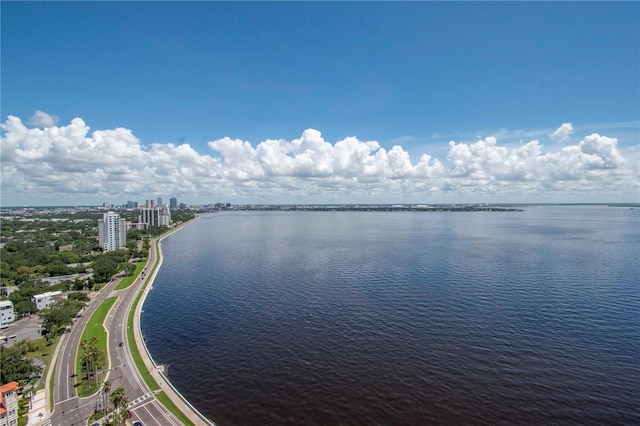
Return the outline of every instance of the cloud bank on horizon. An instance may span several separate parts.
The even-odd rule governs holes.
[[[472,143],[449,141],[447,158],[439,159],[426,154],[415,160],[398,144],[387,150],[375,141],[363,141],[354,136],[334,142],[324,140],[320,131],[307,128],[297,140],[266,140],[256,144],[226,137],[208,142],[211,153],[201,154],[188,144],[154,143],[146,148],[130,129],[120,128],[93,131],[81,118],[74,118],[67,126],[57,126],[57,117],[38,111],[28,121],[32,127],[27,127],[20,118],[10,115],[1,126],[2,205],[75,204],[98,204],[105,200],[119,205],[128,200],[142,200],[159,196],[174,196],[191,203],[207,203],[221,201],[272,203],[294,202],[298,203],[403,202],[434,203],[451,201],[490,202],[639,201],[640,171],[635,150],[620,150],[616,138],[593,133],[572,144],[570,140],[574,130],[571,123],[564,123],[548,137],[556,144],[566,145],[549,150],[538,140],[501,146],[495,136],[484,137]]]

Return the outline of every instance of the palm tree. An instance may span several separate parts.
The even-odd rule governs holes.
[[[87,352],[87,340],[85,339],[80,342],[80,346],[82,347],[83,351],[83,357],[85,365],[85,369],[87,373],[87,380],[88,378],[88,372],[89,370]]]
[[[120,423],[124,423],[126,417],[127,411],[128,413],[127,407],[130,401],[125,395],[120,402],[122,407],[119,414],[120,419]]]
[[[102,404],[105,415],[106,415],[107,411],[107,404],[108,400],[107,396],[109,393],[111,389],[111,382],[107,380],[103,383],[102,400]]]
[[[113,412],[115,413],[116,419],[115,417],[116,424],[120,424],[124,419],[124,414],[120,408],[121,407],[128,403],[127,397],[124,392],[124,387],[120,386],[116,388],[111,393],[110,399],[113,406]]]
[[[110,396],[110,400],[116,410],[119,408],[122,400],[125,396],[125,391],[123,387],[118,387],[111,392]]]
[[[130,400],[126,396],[125,391],[123,387],[118,387],[110,394],[110,398],[111,402],[114,406],[115,420],[116,424],[120,424],[124,421],[126,414],[126,407]]]
[[[90,350],[93,363],[93,372],[97,387],[98,383],[98,379],[97,372],[98,362],[102,354],[100,350],[97,346],[99,340],[95,337],[92,337],[89,342]]]

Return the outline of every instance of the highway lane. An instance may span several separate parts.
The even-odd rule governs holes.
[[[93,409],[87,405],[87,401],[77,397],[75,385],[76,381],[75,363],[78,348],[83,331],[88,321],[97,308],[110,294],[120,281],[120,277],[109,282],[88,305],[82,310],[69,331],[65,334],[57,360],[54,382],[54,409],[52,420],[52,425],[65,424],[75,424],[83,418],[87,418],[93,413]]]
[[[54,411],[52,417],[52,425],[73,425],[86,424],[87,419],[94,413],[99,404],[99,394],[86,398],[78,398],[75,389],[75,360],[82,333],[88,320],[103,300],[111,296],[118,296],[104,323],[108,333],[109,370],[106,377],[111,383],[111,391],[120,386],[125,389],[126,396],[131,401],[128,407],[133,416],[130,421],[140,420],[145,426],[158,425],[182,425],[158,400],[144,382],[135,367],[127,339],[127,319],[139,290],[157,259],[155,244],[151,243],[148,262],[142,273],[128,289],[114,290],[120,279],[109,282],[84,310],[81,317],[77,319],[70,332],[66,335],[59,353],[56,369],[54,391]]]
[[[136,370],[127,339],[127,324],[128,314],[132,310],[135,299],[149,271],[147,266],[133,285],[126,289],[118,291],[118,299],[105,321],[109,334],[108,342],[110,362],[113,370],[109,374],[108,378],[111,383],[111,389],[121,386],[125,389],[125,393],[130,400],[129,409],[132,414],[131,421],[139,420],[145,425],[180,425],[181,423],[160,404]],[[151,249],[148,265],[154,265],[156,256],[155,249]]]

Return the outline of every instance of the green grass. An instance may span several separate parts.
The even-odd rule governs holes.
[[[127,337],[129,344],[129,349],[133,358],[135,365],[146,384],[153,391],[159,389],[159,386],[146,367],[142,358],[138,347],[136,344],[134,334],[134,313],[142,295],[142,292],[137,296],[132,309],[129,313],[127,323]]]
[[[48,372],[51,367],[51,362],[53,354],[62,336],[56,336],[52,341],[50,345],[46,345],[46,339],[44,338],[31,341],[31,344],[38,346],[38,349],[34,351],[31,351],[26,354],[27,358],[32,359],[37,358],[42,359],[45,363],[45,367],[42,373],[42,378],[35,390],[41,390],[45,388],[45,383],[46,377]]]
[[[116,287],[115,290],[120,290],[125,289],[132,285],[135,280],[139,275],[146,264],[146,260],[142,260],[136,263],[136,268],[132,275],[124,277]]]
[[[88,322],[84,330],[80,341],[89,340],[94,337],[98,340],[97,346],[107,357],[107,332],[104,327],[103,324],[109,311],[117,299],[117,297],[111,297],[104,300],[94,313]],[[77,389],[79,397],[87,397],[98,391],[99,387],[92,381],[88,383],[82,380],[82,375],[81,373],[83,365],[82,361],[84,352],[79,345],[76,361],[76,380],[78,385]]]
[[[154,396],[173,414],[185,425],[190,426],[195,426],[193,422],[191,422],[187,416],[176,406],[164,392],[161,392]]]
[[[136,297],[131,310],[128,315],[127,324],[127,337],[130,351],[137,369],[148,387],[153,391],[159,389],[159,385],[151,375],[146,367],[140,354],[140,350],[136,343],[134,333],[134,313],[145,289],[149,284],[149,280],[156,268],[158,267],[160,256],[158,255],[154,264],[150,269],[145,279],[140,291]],[[158,241],[156,239],[156,252],[159,253]]]
[[[52,408],[55,407],[54,389],[55,381],[55,374],[52,374],[52,376],[49,385],[49,389],[45,392],[49,392],[44,394],[48,395],[50,405],[48,406]],[[53,365],[54,369],[59,363],[59,359],[57,359],[55,365]],[[45,378],[46,380],[46,375]]]

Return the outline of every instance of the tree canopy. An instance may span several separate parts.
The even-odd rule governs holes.
[[[67,326],[72,324],[73,319],[84,306],[84,303],[75,299],[67,299],[65,300],[60,300],[48,307],[39,311],[39,315],[42,320],[43,327],[45,331],[47,339],[49,340],[62,332]]]
[[[41,368],[33,364],[31,360],[26,357],[26,350],[24,347],[16,345],[17,346],[10,347],[0,346],[0,383],[8,383],[12,381],[16,381],[23,384],[33,377],[38,376],[41,372]]]

